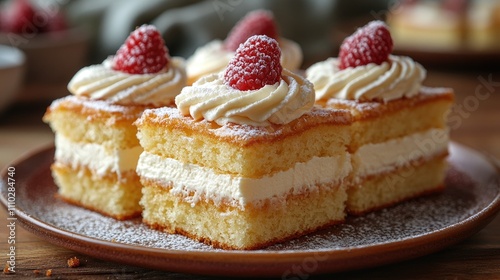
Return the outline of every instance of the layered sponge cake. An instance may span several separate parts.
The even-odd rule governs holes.
[[[58,196],[67,201],[118,219],[124,219],[139,216],[142,210],[139,204],[142,186],[135,171],[138,159],[142,149],[137,138],[137,129],[133,124],[147,108],[172,105],[175,97],[186,83],[186,76],[183,58],[170,57],[158,31],[152,26],[141,26],[132,33],[116,55],[108,58],[102,64],[86,67],[77,72],[67,87],[73,95],[54,101],[48,109],[43,120],[49,124],[55,133],[55,161],[51,168],[58,190]]]
[[[59,188],[58,195],[67,201],[119,219],[124,219],[140,215],[141,209],[138,203],[141,195],[141,186],[135,171],[138,158],[142,150],[136,136],[137,131],[132,124],[148,106],[123,106],[110,104],[105,101],[89,100],[74,96],[70,96],[54,101],[49,108],[44,118],[56,133],[55,138],[55,161],[51,168],[55,181]]]
[[[179,233],[214,246],[229,249],[256,249],[308,233],[345,220],[346,187],[351,169],[350,155],[346,148],[350,135],[351,116],[347,110],[328,110],[313,108],[314,92],[312,84],[302,77],[282,68],[279,62],[280,50],[276,41],[266,36],[253,36],[240,46],[225,72],[204,77],[182,91],[176,98],[178,108],[147,109],[136,123],[140,142],[144,149],[136,169],[143,185],[143,221],[150,226],[171,233]]]
[[[348,147],[352,154],[353,174],[354,184],[348,188],[348,197],[347,207],[350,214],[361,214],[389,206],[407,199],[439,191],[444,188],[444,177],[446,173],[449,136],[445,117],[453,101],[453,94],[451,90],[446,88],[425,88],[420,89],[418,96],[410,99],[405,99],[383,103],[370,102],[361,104],[351,101],[331,100],[327,105],[333,108],[349,109],[353,114],[354,122],[352,126],[352,140]]]
[[[404,200],[443,189],[449,138],[446,122],[446,117],[454,98],[452,90],[447,88],[428,88],[421,85],[426,73],[422,66],[408,57],[391,56],[392,40],[386,25],[382,22],[375,21],[360,29],[343,42],[338,58],[331,58],[313,65],[306,71],[307,77],[314,85],[316,92],[316,103],[323,107],[350,110],[354,121],[351,127],[351,139],[348,148],[352,156],[353,173],[352,177],[353,185],[348,188],[347,211],[353,214],[361,214],[389,206]]]

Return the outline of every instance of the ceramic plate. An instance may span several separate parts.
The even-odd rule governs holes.
[[[15,170],[16,213],[18,220],[27,230],[52,243],[98,258],[138,266],[169,271],[224,276],[275,276],[287,278],[295,272],[303,276],[367,268],[409,259],[429,254],[461,241],[479,231],[491,221],[500,208],[500,195],[499,176],[494,167],[485,157],[474,151],[457,144],[450,144],[450,167],[446,180],[446,190],[442,193],[420,198],[361,217],[351,217],[343,224],[281,244],[254,251],[231,251],[215,249],[178,235],[166,234],[152,230],[141,224],[139,219],[121,222],[65,203],[55,198],[56,189],[50,173],[50,165],[53,159],[54,147],[49,147],[29,154],[11,165]],[[6,208],[9,175],[7,168],[2,172],[1,201]]]

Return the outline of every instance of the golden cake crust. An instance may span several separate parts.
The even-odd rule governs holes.
[[[141,115],[144,110],[152,107],[141,105],[127,105],[127,106],[111,104],[105,101],[99,100],[92,100],[87,98],[74,96],[71,95],[54,101],[48,108],[43,118],[44,122],[49,122],[51,120],[51,116],[56,110],[61,112],[66,111],[85,116],[88,121],[102,121],[107,123],[107,125],[116,125],[123,123],[131,124]]]
[[[150,110],[146,110],[143,115],[135,124],[140,127],[156,127],[160,129],[167,126],[173,130],[180,130],[186,135],[199,134],[203,137],[244,147],[258,144],[275,142],[291,136],[299,134],[314,127],[325,125],[347,126],[352,123],[352,118],[348,110],[330,110],[316,107],[310,112],[305,114],[301,117],[285,125],[273,125],[265,127],[258,127],[231,123],[221,126],[215,123],[204,120],[196,121],[189,116],[182,116],[178,110],[173,108],[162,108]]]
[[[54,132],[59,134],[74,142],[83,143],[94,143],[102,145],[108,148],[120,148],[124,149],[138,146],[139,142],[136,136],[137,130],[133,123],[142,113],[146,109],[151,107],[143,106],[130,106],[116,105],[100,100],[92,100],[80,97],[72,96],[69,96],[56,100],[49,106],[43,118],[44,122],[48,123]]]
[[[452,88],[440,88],[422,87],[419,94],[411,98],[402,98],[385,103],[379,102],[362,102],[354,100],[330,99],[327,101],[319,104],[326,107],[349,110],[352,114],[354,121],[367,120],[373,119],[384,115],[410,108],[414,108],[427,105],[434,102],[444,101],[445,102],[454,102],[454,94]]]
[[[331,108],[349,110],[353,117],[353,123],[351,127],[351,133],[352,137],[348,146],[350,152],[353,152],[363,145],[371,143],[380,143],[395,138],[403,137],[407,135],[428,130],[432,128],[445,128],[447,115],[454,100],[454,94],[452,89],[446,88],[435,88],[423,87],[418,95],[411,98],[403,98],[385,103],[381,102],[361,102],[354,100],[331,99],[322,105]]]

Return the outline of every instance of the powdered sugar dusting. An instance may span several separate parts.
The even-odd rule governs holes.
[[[361,112],[373,110],[375,110],[380,107],[381,107],[383,103],[375,102],[359,102],[355,100],[351,100],[332,98],[327,101],[326,105],[336,107],[335,105],[341,105],[347,108],[354,108],[356,111]]]
[[[63,103],[70,102],[76,105],[82,105],[82,106],[96,110],[114,113],[123,113],[127,112],[128,107],[113,104],[103,100],[92,100],[71,95],[58,99],[52,102],[50,106],[51,109],[55,109]]]
[[[221,126],[215,123],[203,119],[198,121],[193,120],[190,116],[183,116],[177,108],[165,107],[145,110],[144,115],[135,122],[139,126],[146,121],[159,124],[163,124],[175,119],[185,122],[194,129],[207,129],[215,136],[228,139],[235,139],[248,142],[266,138],[271,138],[285,135],[288,133],[294,133],[315,123],[329,123],[337,125],[346,125],[352,123],[352,118],[348,110],[340,109],[335,109],[315,107],[310,111],[305,113],[295,124],[283,125],[257,126],[248,125],[242,124],[228,123]]]
[[[372,21],[363,27],[358,29],[354,34],[346,38],[341,45],[339,54],[340,64],[340,69],[345,69],[351,67],[356,67],[373,63],[379,65],[387,60],[393,49],[393,42],[387,26],[383,21]]]
[[[448,173],[446,182],[447,188],[443,193],[417,199],[403,203],[395,207],[376,212],[362,217],[349,217],[347,222],[285,243],[274,245],[262,250],[262,252],[275,251],[315,251],[357,248],[396,242],[434,233],[455,225],[477,214],[499,195],[498,182],[488,185],[475,183],[463,173],[452,168]],[[47,150],[45,154],[46,160],[36,172],[19,169],[17,173],[28,175],[17,183],[17,207],[28,215],[54,227],[76,234],[101,240],[151,248],[185,251],[221,251],[179,235],[168,234],[151,229],[141,223],[140,219],[125,221],[118,221],[66,203],[53,197],[57,190],[50,174],[49,166],[52,160],[53,150]],[[5,190],[5,182],[1,187]]]
[[[131,74],[143,74],[156,73],[167,67],[168,69],[169,56],[169,52],[161,35],[157,29],[151,25],[143,25],[131,33],[124,43],[119,49],[113,59],[113,69]]]
[[[275,39],[262,35],[254,35],[249,38],[242,44],[238,48],[235,55],[229,63],[225,72],[224,77],[225,83],[230,86],[243,91],[260,89],[266,85],[272,85],[277,83],[281,80],[282,67],[280,63],[281,54],[281,50],[278,43]]]

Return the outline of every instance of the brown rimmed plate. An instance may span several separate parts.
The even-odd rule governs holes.
[[[11,165],[15,170],[16,217],[24,228],[49,242],[98,258],[138,266],[169,271],[224,276],[278,276],[287,279],[294,271],[309,275],[345,271],[377,266],[415,258],[435,252],[470,237],[489,223],[500,209],[500,178],[495,167],[484,156],[473,150],[452,142],[450,146],[450,168],[446,180],[447,189],[442,193],[420,198],[361,217],[351,217],[343,224],[281,244],[254,251],[231,251],[215,249],[178,235],[166,234],[152,230],[141,224],[139,219],[120,222],[65,203],[55,198],[56,188],[51,177],[50,168],[54,154],[54,147],[49,147],[30,153]],[[1,174],[0,201],[7,208],[8,169],[4,169]]]

